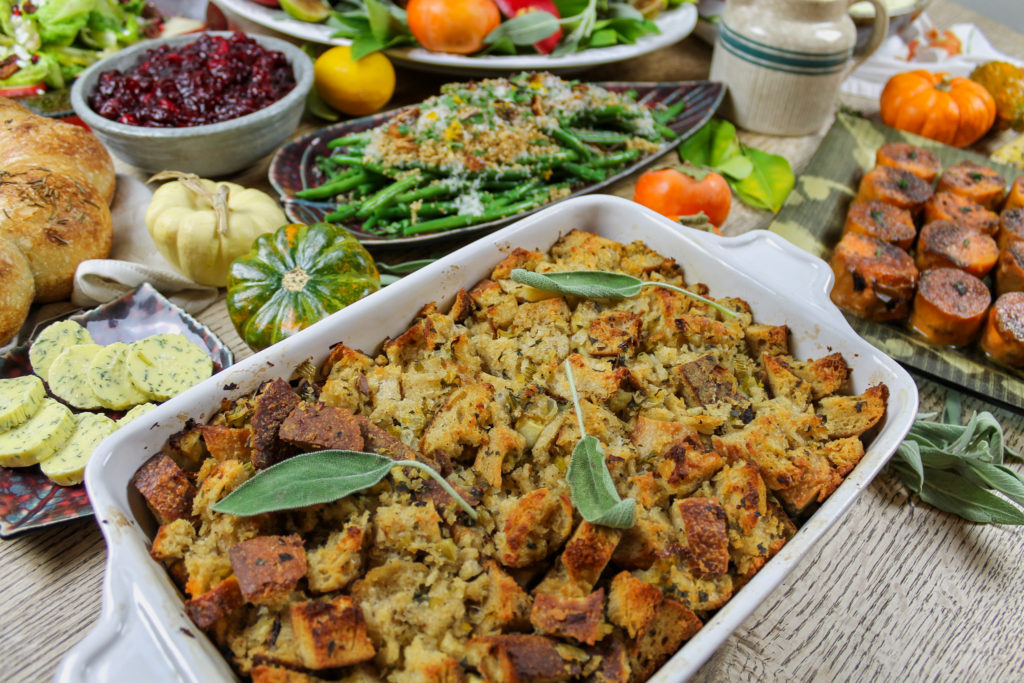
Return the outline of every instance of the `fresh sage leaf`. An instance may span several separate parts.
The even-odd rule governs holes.
[[[925,502],[974,522],[1011,524],[1024,524],[1024,511],[1012,503],[1024,506],[1024,476],[1002,464],[1005,452],[1014,453],[1006,448],[1001,427],[995,417],[987,411],[977,412],[963,425],[959,424],[962,406],[959,392],[950,391],[941,417],[949,423],[938,423],[925,419],[934,416],[921,414],[896,452],[890,466],[908,489],[915,493]],[[996,494],[1008,497],[1008,501]]]
[[[594,437],[586,434],[580,399],[576,390],[571,363],[566,359],[564,365],[572,401],[577,418],[581,436],[572,453],[567,476],[572,501],[586,521],[616,528],[629,528],[633,526],[635,502],[631,499],[621,499],[614,485],[598,440]]]
[[[559,21],[552,13],[540,10],[525,13],[501,23],[485,37],[484,42],[489,44],[506,39],[517,45],[530,45],[543,40],[557,31],[560,26]]]
[[[389,264],[377,261],[376,265],[379,271],[400,275],[408,274],[416,271],[436,261],[433,257],[432,258],[419,259],[402,262],[395,264]]]
[[[753,165],[751,174],[743,179],[732,184],[733,189],[741,200],[753,207],[778,212],[795,184],[795,177],[789,161],[783,156],[772,154],[753,148],[741,146],[744,153],[751,161]]]
[[[411,467],[422,471],[439,483],[473,520],[477,520],[477,513],[440,474],[424,463],[411,460],[396,460],[377,454],[358,451],[338,450],[324,450],[295,456],[262,470],[212,507],[216,512],[241,516],[249,516],[331,502],[376,485],[395,467]]]
[[[629,19],[641,23],[644,19],[643,14],[631,4],[619,2],[614,2],[608,4],[608,9],[612,17],[617,18]]]
[[[678,292],[711,306],[717,310],[732,317],[736,317],[736,312],[691,291],[664,282],[645,281],[630,275],[605,271],[570,271],[546,273],[539,273],[518,268],[511,271],[510,278],[514,281],[548,292],[564,295],[600,299],[622,299],[634,296],[640,292],[642,288],[650,286],[663,288]]]
[[[1024,525],[1024,511],[992,493],[966,480],[958,474],[942,470],[933,470],[928,473],[919,495],[922,500],[933,506],[973,522]]]

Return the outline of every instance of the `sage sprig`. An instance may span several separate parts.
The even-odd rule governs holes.
[[[1020,459],[1018,454],[1006,447],[1001,426],[993,415],[986,411],[976,412],[964,426],[960,424],[960,392],[949,392],[940,422],[928,420],[929,415],[920,415],[891,461],[890,466],[907,488],[918,495],[922,501],[973,522],[1024,525],[1024,493],[1024,476],[1004,464],[1005,453]]]
[[[261,471],[213,506],[214,511],[240,516],[248,516],[332,502],[376,485],[395,467],[411,467],[421,470],[437,481],[475,522],[477,518],[477,512],[441,475],[428,465],[414,460],[394,460],[382,455],[366,452],[343,450],[324,450],[294,456]]]
[[[572,453],[567,475],[572,501],[584,519],[591,523],[617,528],[629,528],[633,526],[635,501],[631,499],[621,499],[615,488],[599,442],[595,437],[586,434],[580,401],[577,392],[570,363],[566,359],[565,366],[571,396],[581,433],[581,437]]]
[[[592,270],[542,273],[516,268],[511,271],[510,278],[514,281],[551,293],[595,299],[625,299],[636,295],[645,287],[660,287],[681,293],[710,306],[725,314],[736,318],[736,312],[689,290],[663,282],[645,281],[627,274]]]

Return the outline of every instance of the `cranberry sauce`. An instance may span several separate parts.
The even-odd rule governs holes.
[[[204,34],[194,42],[176,46],[164,45],[147,51],[143,61],[127,72],[107,71],[100,74],[95,90],[89,97],[89,105],[103,117],[125,124],[150,127],[187,127],[226,121],[257,111],[284,97],[296,84],[292,69],[281,52],[268,50],[244,34],[236,33],[228,38]]]

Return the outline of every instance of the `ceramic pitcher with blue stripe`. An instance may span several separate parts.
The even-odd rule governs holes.
[[[853,61],[856,30],[847,8],[858,0],[728,0],[723,12],[713,53],[710,79],[727,83],[728,89],[722,112],[743,129],[774,135],[806,135],[818,132],[831,116],[840,84],[853,68],[876,50],[887,35],[888,17],[882,0],[869,0],[876,10],[871,37],[864,51]]]

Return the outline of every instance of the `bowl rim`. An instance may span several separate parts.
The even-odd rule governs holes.
[[[272,118],[295,105],[297,101],[304,101],[313,83],[313,64],[311,58],[297,46],[280,38],[237,31],[203,31],[144,41],[121,50],[94,63],[77,77],[71,87],[70,100],[75,112],[91,129],[125,138],[147,139],[158,138],[168,139],[212,135],[259,122],[264,118]],[[242,34],[269,49],[282,52],[291,66],[296,80],[295,87],[282,98],[255,112],[224,121],[194,126],[166,128],[128,125],[120,123],[99,115],[87,102],[85,92],[86,84],[90,83],[90,90],[101,71],[122,70],[127,66],[136,64],[138,56],[146,51],[165,45],[177,45],[189,43],[204,35],[228,37],[236,34]],[[115,61],[118,65],[124,62],[126,66],[115,66]]]
[[[911,4],[902,8],[888,12],[890,21],[895,18],[904,17],[920,11],[924,9],[930,4],[932,0],[914,0]],[[853,13],[852,8],[859,3],[855,2],[850,7],[851,11],[849,13],[852,19],[856,22],[869,23],[874,20],[874,12],[867,14],[860,12]]]

